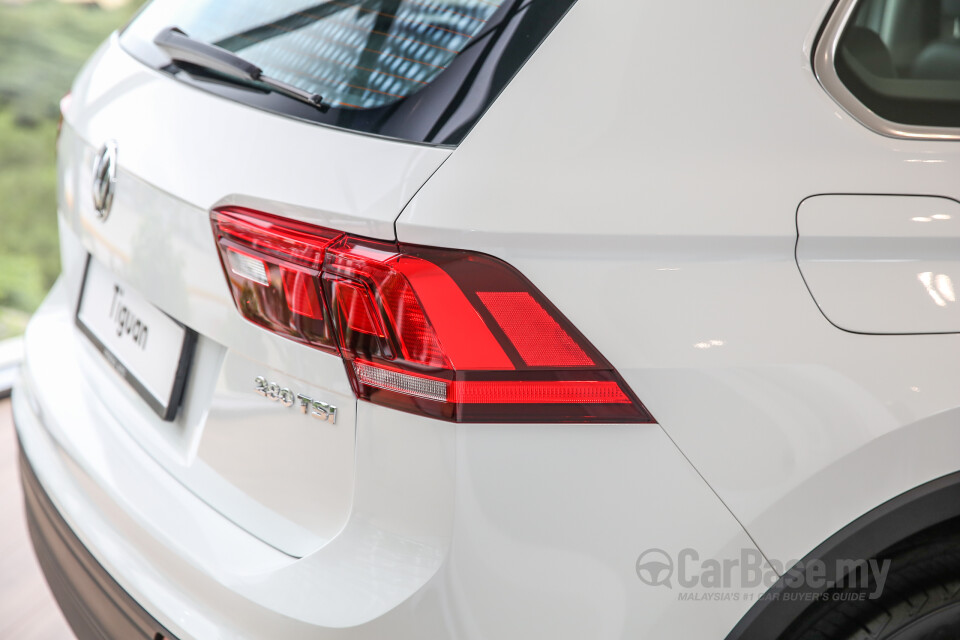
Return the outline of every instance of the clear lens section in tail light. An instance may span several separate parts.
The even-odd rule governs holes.
[[[238,208],[219,210],[213,214],[214,228],[223,265],[237,307],[247,319],[267,329],[303,343],[331,352],[338,351],[330,319],[318,286],[326,248],[343,234],[269,215]]]
[[[610,364],[526,278],[505,262],[483,254],[374,241],[233,206],[212,212],[212,222],[224,269],[236,303],[244,317],[265,328],[305,344],[341,355],[357,396],[377,404],[455,422],[515,422],[634,423],[654,420]]]

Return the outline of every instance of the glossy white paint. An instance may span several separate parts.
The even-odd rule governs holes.
[[[125,384],[119,394],[108,381],[99,390],[104,409],[177,478],[222,513],[282,551],[300,557],[324,544],[344,526],[352,501],[355,399],[339,359],[266,333],[239,317],[226,286],[209,223],[209,209],[226,204],[249,206],[368,236],[394,238],[393,221],[400,210],[450,152],[358,136],[273,116],[192,90],[133,61],[113,38],[101,48],[78,78],[59,142],[62,259],[69,299],[76,300],[88,251],[152,303],[199,334],[198,367],[188,386],[188,408],[170,425],[142,411],[142,404]],[[255,395],[254,378],[261,376],[338,407],[338,423],[333,429]],[[109,218],[98,220],[91,195],[93,159],[101,144],[112,139],[118,146],[117,192]],[[203,139],[216,144],[190,144]],[[101,366],[96,357],[87,366]]]
[[[823,313],[833,324],[848,331],[886,334],[909,333],[944,333],[960,331],[960,312],[954,283],[960,284],[960,202],[940,197],[848,195],[823,195],[804,200],[798,211],[798,231],[797,259],[804,278]]]
[[[842,111],[817,84],[810,65],[811,46],[831,4],[818,0],[782,4],[701,3],[693,20],[686,4],[617,2],[615,21],[595,3],[579,2],[470,135],[404,211],[396,226],[400,241],[471,249],[497,255],[525,273],[615,365],[666,431],[771,560],[800,559],[838,529],[883,502],[922,483],[960,469],[955,422],[960,406],[960,342],[954,335],[874,336],[848,333],[828,323],[808,291],[795,259],[797,209],[810,195],[838,193],[926,195],[960,199],[960,148],[956,144],[886,138],[870,131]],[[664,25],[683,25],[685,47],[664,32]]]
[[[903,491],[959,468],[960,343],[954,335],[859,335],[840,327],[953,326],[951,304],[942,313],[927,289],[896,289],[916,310],[876,319],[841,294],[855,282],[868,302],[893,291],[873,253],[825,252],[837,238],[878,238],[882,248],[919,245],[937,293],[951,266],[923,252],[952,235],[953,216],[933,232],[905,223],[890,203],[909,203],[928,217],[953,214],[960,147],[880,137],[853,120],[821,90],[810,67],[811,45],[831,3],[701,3],[693,20],[685,3],[580,0],[456,152],[400,144],[285,120],[201,93],[142,67],[109,42],[81,75],[60,143],[63,277],[28,331],[28,361],[14,406],[23,446],[42,482],[84,542],[125,588],[182,638],[723,638],[765,587],[734,585],[743,598],[708,602],[680,601],[676,590],[642,584],[633,565],[646,548],[692,549],[721,562],[758,550],[777,565],[803,556],[836,530]],[[224,284],[207,217],[211,206],[235,203],[376,237],[408,242],[477,250],[501,257],[527,275],[608,358],[659,421],[651,426],[450,425],[355,402],[339,359],[271,335],[240,319]],[[156,305],[200,334],[199,352],[183,410],[174,423],[162,423],[112,373],[71,326],[82,262],[90,251]],[[255,394],[252,378],[259,374],[339,405],[337,425],[308,423]],[[114,210],[105,224],[95,221],[90,200],[90,159],[107,139],[118,140],[120,170]],[[849,193],[855,208],[811,195]],[[683,26],[685,46],[664,25]],[[803,238],[796,264],[798,207]]]
[[[70,309],[63,286],[57,286],[32,323],[27,339],[30,356],[17,391],[17,424],[22,444],[69,523],[125,587],[153,603],[166,622],[172,614],[158,604],[168,598],[180,599],[192,591],[199,602],[191,607],[202,621],[210,616],[235,618],[235,609],[214,611],[206,598],[232,597],[239,607],[254,605],[309,625],[344,627],[363,623],[390,610],[423,586],[443,562],[452,514],[452,432],[446,424],[422,419],[406,425],[371,420],[357,438],[356,457],[360,480],[352,497],[350,518],[336,535],[298,559],[273,548],[220,514],[188,489],[194,477],[179,477],[153,460],[155,447],[132,438],[128,426],[113,418],[95,389],[109,384],[84,357],[85,347],[70,326]],[[190,620],[170,620],[192,638],[221,637],[190,625]],[[321,448],[306,440],[318,464],[324,462]],[[82,382],[59,394],[68,379]],[[219,585],[211,592],[195,591],[201,586]],[[258,515],[254,505],[245,505],[248,515]],[[161,595],[158,590],[173,589],[176,593]],[[203,473],[191,468],[180,475]]]
[[[118,177],[118,192],[111,215],[104,224],[85,214],[83,200],[72,209],[68,198],[63,198],[60,231],[67,308],[75,305],[87,252],[119,274],[151,302],[199,334],[195,369],[190,375],[184,409],[173,422],[162,422],[126,383],[117,383],[115,374],[98,353],[92,353],[84,366],[104,373],[103,383],[91,389],[103,401],[99,408],[121,424],[157,460],[215,508],[281,550],[296,556],[312,551],[339,530],[350,509],[355,401],[340,360],[266,333],[239,317],[226,287],[210,229],[208,213],[160,191],[121,168]],[[285,410],[255,393],[254,379],[262,375],[338,406],[338,423],[334,429],[321,428],[308,417]],[[66,126],[61,141],[61,161],[93,152]],[[318,459],[305,453],[314,447],[325,452]],[[279,481],[284,484],[282,491],[267,491]],[[83,160],[74,160],[75,166],[84,167]]]
[[[554,637],[558,638],[619,637],[628,632],[657,637],[707,636],[719,628],[730,628],[742,614],[744,596],[757,597],[765,587],[732,583],[728,592],[738,594],[738,601],[681,601],[677,590],[641,583],[635,571],[636,559],[647,549],[660,548],[672,554],[691,547],[705,558],[732,561],[756,550],[744,532],[658,426],[565,426],[539,425],[455,426],[363,404],[359,413],[357,443],[358,484],[353,512],[345,529],[327,545],[298,561],[276,552],[212,511],[158,466],[118,424],[94,426],[84,405],[74,414],[49,401],[33,376],[54,373],[33,357],[14,398],[22,445],[69,523],[123,586],[184,638],[295,638]],[[33,331],[65,314],[57,305],[60,290],[42,311]],[[634,496],[626,498],[609,487],[622,487]],[[81,388],[67,398],[82,404]]]

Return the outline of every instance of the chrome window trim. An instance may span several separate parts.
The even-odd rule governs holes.
[[[816,77],[828,95],[854,119],[875,132],[889,137],[919,140],[960,140],[960,128],[912,125],[894,122],[880,116],[874,112],[856,97],[841,81],[835,69],[835,63],[840,37],[853,15],[860,0],[839,0],[826,25],[815,50],[813,64]]]

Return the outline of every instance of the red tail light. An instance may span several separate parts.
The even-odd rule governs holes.
[[[374,241],[233,206],[212,212],[212,223],[225,272],[239,311],[249,320],[269,330],[322,350],[340,353],[357,397],[385,406],[456,422],[588,422],[633,423],[654,420],[609,363],[528,280],[506,263],[489,256],[469,252]]]

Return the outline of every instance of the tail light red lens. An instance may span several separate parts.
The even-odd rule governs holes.
[[[357,397],[385,406],[455,422],[525,422],[630,423],[654,421],[611,365],[525,277],[508,264],[488,255],[375,241],[246,209],[231,207],[212,212],[212,222],[225,273],[238,309],[249,320],[269,330],[321,350],[340,353]]]

